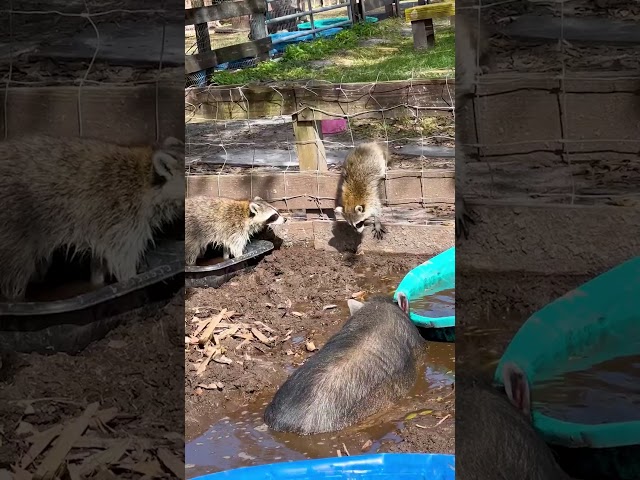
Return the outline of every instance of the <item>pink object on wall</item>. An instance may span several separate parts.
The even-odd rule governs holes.
[[[321,123],[322,133],[330,135],[331,134],[335,134],[344,132],[347,128],[347,120],[343,118],[327,120],[322,120]]]

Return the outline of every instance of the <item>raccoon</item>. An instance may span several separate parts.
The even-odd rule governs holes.
[[[381,184],[385,176],[388,153],[387,149],[376,143],[368,143],[357,146],[345,159],[340,197],[340,205],[334,209],[339,214],[359,233],[363,233],[365,221],[373,217],[374,223],[373,234],[376,239],[382,239],[386,231],[380,221],[381,207]]]
[[[255,234],[267,226],[282,224],[287,220],[274,207],[259,197],[255,197],[252,201],[217,198],[199,196],[185,199],[185,259],[187,265],[193,265],[209,244],[223,247],[223,259],[229,259],[231,254],[236,259],[242,255],[251,235]]]
[[[139,262],[155,231],[164,224],[179,218],[184,208],[184,147],[182,141],[169,137],[162,144],[130,147],[90,139],[38,136],[0,142],[0,295],[12,300],[23,299],[28,283],[35,277],[43,277],[54,251],[61,248],[80,253],[89,253],[92,258],[92,283],[97,286],[105,282],[105,274],[111,274],[120,282],[136,276]]]

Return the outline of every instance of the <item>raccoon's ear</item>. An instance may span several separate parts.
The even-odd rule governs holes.
[[[263,201],[263,199],[261,197],[257,196],[253,198],[253,201],[256,202]]]
[[[507,362],[503,367],[502,372],[502,376],[507,396],[511,403],[529,419],[531,415],[531,409],[530,386],[525,372],[513,362]]]
[[[251,202],[250,201],[249,208],[250,216],[252,217],[256,215],[257,214],[259,210],[259,206],[255,203],[254,204],[255,200]]]
[[[343,214],[343,207],[341,206],[337,206],[334,208],[334,212],[341,215]]]
[[[364,304],[363,303],[353,299],[348,299],[347,301],[348,307],[350,311],[350,315],[354,315],[357,312],[362,308]]]
[[[362,205],[358,205],[355,207],[355,211],[359,214],[362,214],[364,211],[364,206]]]
[[[178,169],[178,160],[174,157],[168,153],[162,150],[158,150],[153,153],[152,157],[152,161],[155,173],[161,177],[165,179],[169,179],[173,176],[172,172]]]

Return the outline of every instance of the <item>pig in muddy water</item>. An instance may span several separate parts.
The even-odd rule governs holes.
[[[348,301],[351,315],[341,330],[328,341],[322,349],[291,375],[278,391],[266,409],[264,417],[265,423],[274,430],[298,433],[303,435],[337,431],[359,422],[377,412],[391,406],[408,393],[417,380],[419,358],[425,352],[426,344],[408,316],[408,303],[405,295],[399,295],[397,305],[391,298],[374,298],[364,304],[353,300]]]
[[[524,372],[515,365],[508,363],[503,368],[504,393],[468,373],[463,373],[456,377],[456,402],[457,406],[456,431],[456,478],[462,480],[520,479],[525,480],[568,480],[572,479],[558,465],[551,450],[535,430],[531,420],[529,383]]]

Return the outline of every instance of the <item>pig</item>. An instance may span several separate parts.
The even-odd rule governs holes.
[[[296,433],[304,435],[338,431],[361,421],[375,413],[391,406],[407,394],[416,382],[421,355],[426,351],[426,344],[419,332],[408,316],[409,308],[407,297],[400,294],[397,303],[387,297],[375,297],[363,304],[354,300],[348,300],[350,317],[338,333],[331,338],[320,351],[310,358],[286,380],[267,407],[264,416],[265,423],[273,430]]]
[[[506,392],[501,392],[489,384],[485,383],[472,373],[463,373],[456,378],[456,455],[456,478],[460,480],[483,480],[506,479],[539,480],[572,480],[557,463],[551,450],[535,430],[532,423],[531,412],[530,387],[525,373],[514,363],[505,363],[502,373]]]

